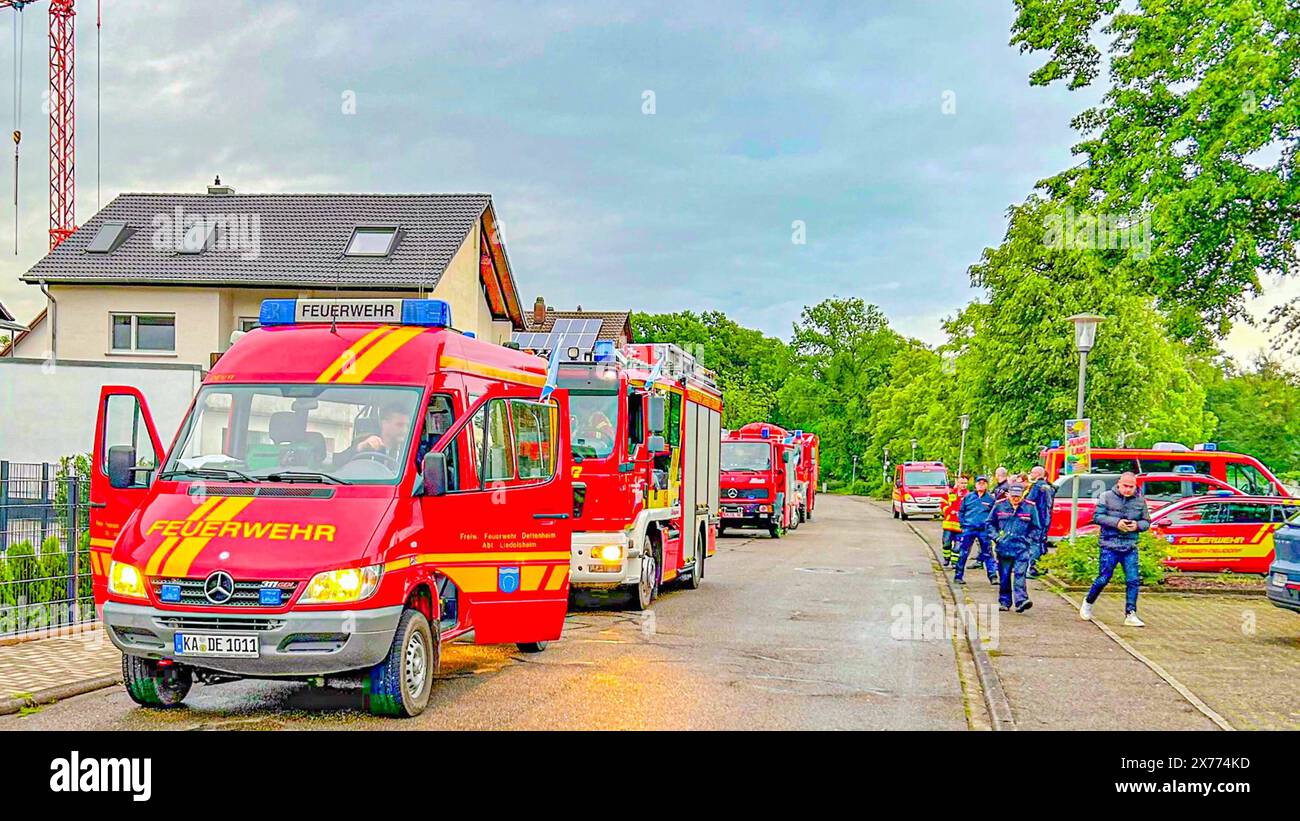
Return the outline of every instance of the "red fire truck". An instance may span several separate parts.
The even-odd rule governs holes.
[[[544,359],[475,340],[452,329],[449,306],[438,300],[284,300],[264,301],[258,328],[236,341],[207,375],[169,451],[165,451],[140,392],[131,387],[105,387],[101,393],[92,472],[91,554],[95,598],[111,641],[123,652],[123,680],[132,699],[145,706],[180,704],[194,683],[213,684],[241,678],[359,681],[367,708],[378,714],[415,716],[427,706],[443,643],[472,633],[475,643],[513,643],[533,653],[561,635],[567,602],[571,529],[579,513],[569,479],[568,397],[563,390],[550,391]]]
[[[635,609],[648,609],[663,583],[676,580],[697,589],[704,578],[706,558],[717,550],[722,397],[713,375],[682,349],[670,344],[637,344],[618,352],[610,342],[597,342],[591,362],[567,362],[560,367],[558,384],[569,393],[574,490],[586,498],[585,514],[573,536],[571,582],[574,588],[626,590]]]
[[[798,478],[802,448],[794,443],[788,431],[774,424],[755,422],[726,433],[722,441],[721,458],[722,528],[741,527],[766,529],[773,538],[778,538],[787,530],[797,528],[799,521],[800,498]]]
[[[800,522],[811,520],[815,503],[816,489],[820,480],[819,467],[819,437],[813,433],[797,430],[792,433],[794,444],[801,449],[796,474],[798,490],[799,506],[798,517]]]

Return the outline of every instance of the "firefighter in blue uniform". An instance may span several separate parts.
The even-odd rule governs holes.
[[[1026,493],[1026,501],[1033,503],[1038,512],[1040,520],[1040,532],[1030,558],[1029,577],[1036,578],[1040,573],[1038,562],[1047,551],[1047,535],[1050,524],[1055,495],[1055,487],[1046,480],[1044,467],[1040,464],[1035,464],[1031,470],[1029,476],[1031,485]]]
[[[1017,481],[1008,485],[1006,497],[994,506],[990,519],[990,526],[995,539],[999,574],[999,610],[1009,611],[1014,603],[1016,611],[1022,613],[1032,607],[1027,590],[1027,574],[1030,558],[1037,542],[1042,525],[1036,505],[1024,498],[1025,487]]]
[[[960,549],[954,573],[954,582],[964,584],[964,573],[971,549],[972,543],[978,540],[980,545],[980,556],[983,561],[991,583],[997,582],[995,565],[989,539],[990,516],[995,504],[992,494],[988,491],[988,481],[986,477],[980,476],[976,479],[975,490],[966,494],[962,499],[959,510],[959,520],[961,532]]]

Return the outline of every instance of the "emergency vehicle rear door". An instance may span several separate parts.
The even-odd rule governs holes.
[[[97,600],[102,601],[100,586],[104,583],[112,546],[126,521],[144,500],[150,483],[164,455],[147,403],[138,389],[128,386],[105,386],[101,389],[90,473],[90,510],[89,523],[91,562]]]

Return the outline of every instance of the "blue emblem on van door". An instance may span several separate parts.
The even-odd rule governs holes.
[[[520,571],[519,567],[503,567],[498,568],[498,587],[500,592],[510,594],[514,593],[519,589],[520,581]]]

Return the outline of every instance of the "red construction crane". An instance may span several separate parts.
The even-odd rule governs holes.
[[[49,40],[49,181],[50,245],[51,251],[76,230],[75,197],[75,0],[49,0],[48,22]],[[26,6],[34,4],[37,0],[0,0],[0,9],[12,7],[20,12]],[[22,132],[14,130],[15,156]]]

